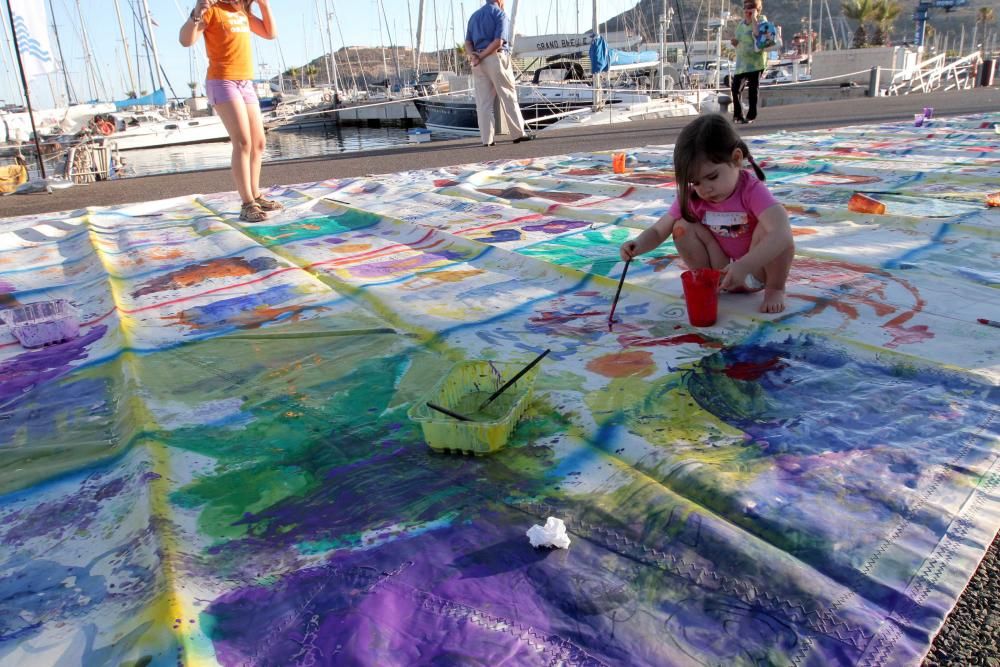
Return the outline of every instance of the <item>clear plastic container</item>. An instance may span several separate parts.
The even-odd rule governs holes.
[[[408,413],[409,419],[421,425],[425,441],[434,450],[481,455],[497,451],[504,446],[530,402],[539,366],[535,366],[489,405],[484,411],[478,407],[495,391],[524,368],[525,364],[493,362],[477,360],[461,362],[452,367],[447,375],[438,382],[425,399],[413,406]],[[440,413],[428,407],[427,401],[468,417],[472,421],[462,421]]]
[[[25,348],[35,348],[76,338],[79,334],[79,316],[71,304],[62,298],[57,300],[32,303],[0,311],[0,319],[6,324],[10,331]]]

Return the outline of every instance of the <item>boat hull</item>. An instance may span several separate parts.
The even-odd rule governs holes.
[[[417,99],[414,103],[426,127],[434,131],[465,135],[478,135],[479,131],[476,105],[473,101],[443,100],[423,100]],[[520,101],[520,107],[522,116],[529,127],[540,129],[552,124],[564,113],[591,107],[591,101],[584,99],[566,99],[547,101]]]
[[[120,151],[134,150],[168,146],[211,142],[228,140],[228,133],[218,117],[202,118],[172,121],[151,125],[141,125],[136,128],[129,128],[109,135],[108,139],[115,142]]]

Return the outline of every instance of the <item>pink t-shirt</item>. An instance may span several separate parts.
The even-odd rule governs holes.
[[[733,193],[724,201],[718,203],[708,202],[694,196],[689,201],[689,207],[696,220],[708,227],[728,257],[735,260],[742,258],[749,251],[753,233],[758,223],[758,217],[762,212],[778,203],[763,183],[747,170],[741,170],[738,181]],[[679,200],[675,200],[668,214],[675,220],[682,219]]]

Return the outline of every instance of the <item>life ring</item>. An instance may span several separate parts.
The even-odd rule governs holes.
[[[104,120],[99,120],[96,124],[97,129],[101,134],[106,136],[110,135],[114,133],[115,129],[111,122]]]

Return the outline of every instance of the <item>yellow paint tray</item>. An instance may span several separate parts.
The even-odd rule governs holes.
[[[495,391],[524,368],[524,364],[473,360],[456,363],[426,397],[409,410],[408,415],[411,420],[421,425],[426,443],[434,450],[481,455],[497,451],[504,446],[530,401],[539,367],[532,368],[481,412],[477,408]],[[468,417],[473,421],[462,421],[437,412],[426,406],[430,402]]]

